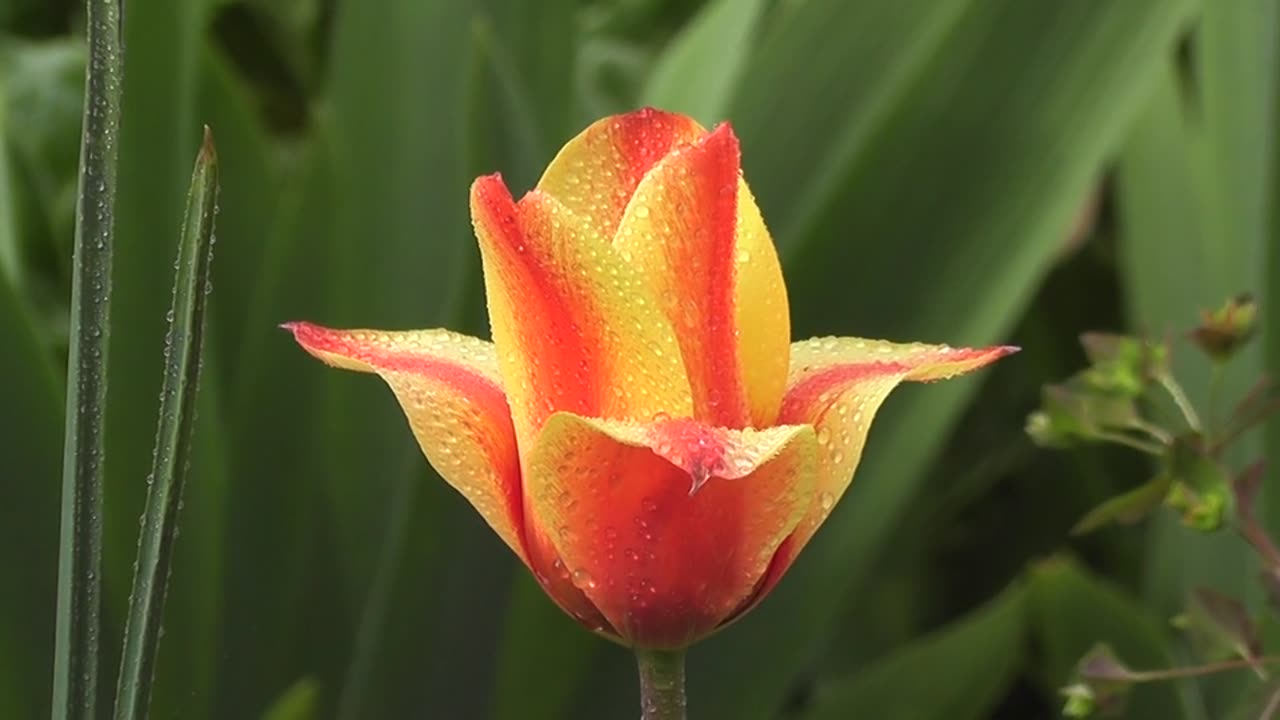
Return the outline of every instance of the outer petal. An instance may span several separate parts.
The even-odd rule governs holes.
[[[434,469],[467,499],[519,558],[529,562],[522,536],[524,524],[519,463],[512,421],[498,373],[496,353],[492,343],[444,330],[393,332],[370,330],[334,330],[302,322],[284,325],[307,352],[333,366],[378,374],[387,382],[401,404],[415,436]]]
[[[760,597],[774,585],[829,514],[853,479],[873,417],[889,393],[902,381],[935,381],[970,372],[1018,350],[1014,347],[1000,346],[979,349],[953,348],[944,345],[904,344],[854,338],[815,338],[792,345],[792,365],[779,422],[812,424],[817,432],[821,469],[813,502],[795,532],[778,552]]]
[[[732,427],[770,426],[778,414],[788,366],[790,331],[786,292],[775,249],[751,194],[741,177],[739,144],[729,125],[722,125],[694,145],[677,148],[656,165],[639,184],[618,229],[614,245],[644,273],[676,331],[694,398],[695,418],[709,424]]]
[[[472,188],[472,213],[482,253],[491,324],[520,442],[530,442],[546,417],[558,410],[609,418],[647,419],[660,412],[687,416],[691,411],[690,391],[673,330],[642,279],[606,241],[589,235],[576,216],[548,194],[533,190],[516,205],[498,175],[479,178]]]
[[[556,198],[566,207],[583,219],[590,232],[599,239],[613,238],[627,204],[640,181],[651,168],[674,148],[697,141],[706,131],[690,117],[649,108],[605,118],[594,123],[566,144],[548,167],[538,184],[538,189]]]
[[[532,524],[545,530],[569,569],[571,578],[628,643],[642,647],[677,648],[707,635],[729,619],[753,597],[780,543],[793,531],[810,502],[818,459],[815,434],[808,426],[778,427],[758,431],[716,429],[688,420],[662,420],[645,424],[594,420],[562,412],[549,418],[529,463],[528,516]]]

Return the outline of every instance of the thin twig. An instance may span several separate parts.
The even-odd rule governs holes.
[[[1193,406],[1187,397],[1183,389],[1172,376],[1166,373],[1161,373],[1158,378],[1160,384],[1164,387],[1180,410],[1190,428],[1197,432],[1202,432],[1203,426],[1199,417]]]
[[[1094,436],[1098,439],[1124,445],[1148,454],[1159,456],[1163,454],[1163,448],[1157,445],[1131,436],[1123,433],[1101,430],[1096,432]]]

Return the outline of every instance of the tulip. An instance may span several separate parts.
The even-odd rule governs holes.
[[[791,342],[787,295],[776,251],[751,192],[741,176],[739,143],[728,123],[709,132],[684,115],[645,109],[596,121],[561,150],[535,188],[516,202],[498,173],[478,178],[471,187],[470,210],[481,253],[493,342],[438,329],[413,331],[335,330],[301,322],[286,325],[306,351],[330,365],[380,375],[396,396],[430,464],[478,511],[560,607],[592,631],[639,651],[647,706],[677,702],[659,697],[681,668],[678,651],[722,628],[760,602],[778,582],[848,488],[874,415],[890,391],[902,381],[934,381],[974,370],[1016,350],[1010,347],[975,349],[833,337]]]

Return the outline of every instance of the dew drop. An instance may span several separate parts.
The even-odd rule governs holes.
[[[572,574],[572,579],[574,584],[581,588],[593,589],[597,587],[597,583],[587,571],[583,569],[577,569]]]

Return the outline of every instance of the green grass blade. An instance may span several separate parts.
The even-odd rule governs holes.
[[[1264,286],[1260,289],[1263,299],[1262,334],[1266,372],[1273,378],[1280,378],[1280,244],[1273,239],[1280,236],[1280,177],[1280,139],[1273,135],[1270,141],[1271,174],[1267,188],[1269,200],[1269,229],[1273,240],[1266,245]],[[1264,493],[1265,523],[1273,534],[1280,532],[1280,492]],[[1272,58],[1273,78],[1271,91],[1272,117],[1280,117],[1280,58]],[[1269,419],[1265,431],[1265,447],[1280,448],[1280,416]],[[1273,461],[1269,467],[1265,486],[1272,489],[1280,485],[1280,464]]]
[[[61,526],[52,715],[55,719],[94,718],[97,706],[98,642],[101,589],[103,489],[103,434],[106,403],[106,380],[117,161],[123,67],[122,8],[118,0],[88,0],[87,21],[89,52],[73,264],[70,341],[63,468]]]
[[[1018,583],[970,614],[880,660],[847,678],[820,685],[810,710],[804,714],[805,720],[840,720],[850,718],[874,718],[878,720],[980,720],[989,714],[1016,676],[1024,655],[1027,589],[1024,583]]]
[[[273,222],[257,232],[265,246],[257,282],[224,273],[230,268],[219,265],[226,283],[237,282],[253,287],[234,363],[238,366],[226,413],[231,453],[226,506],[224,599],[221,614],[221,657],[211,717],[252,717],[299,676],[298,640],[303,627],[298,608],[307,602],[308,552],[324,519],[319,511],[325,465],[317,448],[326,368],[298,362],[276,325],[291,318],[323,318],[329,305],[326,288],[316,279],[327,275],[331,260],[328,244],[314,241],[328,233],[329,210],[337,204],[323,128],[302,150],[298,169],[290,176]],[[324,635],[340,658],[346,638],[336,630]],[[224,202],[224,214],[230,216],[236,209]],[[344,605],[335,595],[329,605]],[[222,254],[229,255],[240,249],[229,247]],[[235,171],[228,167],[224,175],[232,178]]]
[[[0,458],[5,458],[5,479],[0,484],[0,528],[5,542],[0,543],[0,567],[4,567],[4,592],[0,592],[0,617],[22,620],[0,623],[0,718],[47,717],[53,654],[49,639],[53,636],[58,564],[58,486],[56,482],[61,441],[63,393],[49,354],[40,342],[32,316],[4,277],[0,274],[0,328],[5,328],[5,351],[0,353],[0,375],[5,401],[0,403]],[[0,216],[0,233],[9,219]]]
[[[124,33],[127,50],[120,136],[119,186],[116,219],[117,262],[113,269],[113,303],[130,321],[114,325],[108,372],[113,396],[129,400],[110,404],[108,409],[106,443],[114,455],[106,475],[107,512],[104,518],[104,616],[117,621],[125,616],[136,548],[138,520],[143,507],[155,427],[154,406],[140,399],[159,397],[163,368],[164,314],[171,300],[174,230],[181,227],[185,193],[199,139],[194,109],[204,3],[163,0],[126,0]],[[114,652],[103,658],[103,676],[116,678],[119,657]],[[119,642],[120,622],[104,626],[104,641]],[[216,429],[206,421],[203,436]]]
[[[520,571],[510,590],[501,645],[495,661],[495,682],[490,718],[494,720],[520,720],[531,717],[572,717],[575,692],[587,682],[594,662],[599,656],[616,650],[583,630],[565,612],[555,605],[533,578]]]
[[[133,720],[147,716],[179,513],[191,454],[212,257],[214,222],[218,194],[217,161],[211,133],[206,128],[204,141],[193,172],[183,232],[180,240],[165,356],[165,367],[153,468],[150,476],[131,594],[115,708],[115,720]]]
[[[745,66],[757,27],[765,9],[763,0],[716,0],[705,5],[668,45],[656,61],[641,94],[642,102],[664,109],[688,114],[708,126],[724,119],[731,94]]]

